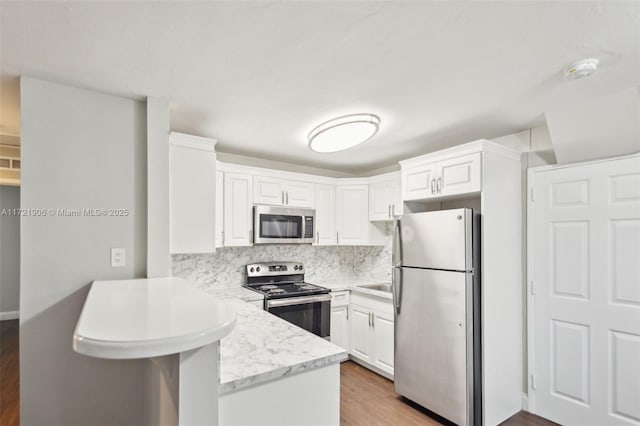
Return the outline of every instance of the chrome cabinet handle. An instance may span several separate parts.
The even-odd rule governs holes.
[[[368,316],[368,326],[371,327],[371,314],[369,311]]]
[[[288,191],[285,191],[285,204],[288,205]]]
[[[336,244],[339,244],[339,232],[336,232]]]
[[[432,195],[435,194],[435,179],[432,178],[431,181],[431,193]]]
[[[347,305],[346,312],[346,318],[348,321],[349,317],[349,308]]]
[[[281,204],[285,204],[284,192],[285,191],[281,190]]]
[[[317,234],[316,239],[316,243],[320,244],[319,243],[319,231],[315,234]]]
[[[375,328],[375,315],[372,311],[371,316],[371,320],[372,328]]]
[[[437,192],[440,193],[441,193],[441,177],[438,177],[437,182]]]

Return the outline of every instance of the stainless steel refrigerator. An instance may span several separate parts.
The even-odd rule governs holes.
[[[395,312],[395,359],[394,380],[397,393],[458,425],[482,425],[481,407],[480,284],[479,257],[480,216],[466,208],[403,215],[396,223],[394,234],[392,287]]]

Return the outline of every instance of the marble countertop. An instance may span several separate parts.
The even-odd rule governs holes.
[[[355,278],[343,277],[345,278],[313,279],[309,280],[310,283],[319,285],[331,289],[332,292],[349,290],[371,295],[387,299],[392,299],[391,293],[358,287],[360,286],[370,284],[390,284],[390,282],[382,279],[370,278],[360,278],[362,277]]]
[[[236,314],[229,305],[209,295],[178,277],[163,278],[93,281],[73,335],[73,347],[76,352],[93,357],[112,359],[128,359],[153,357],[182,352],[204,346],[219,340],[232,330],[236,321]]]
[[[248,289],[244,287],[231,287],[227,288],[210,288],[204,291],[208,293],[221,300],[237,299],[242,300],[247,302],[263,300],[264,299],[264,295],[254,291]]]
[[[220,342],[220,380],[219,393],[222,395],[262,383],[286,377],[305,371],[346,360],[348,355],[344,349],[248,303],[240,300],[229,299],[225,302],[237,313],[237,323],[235,329]]]

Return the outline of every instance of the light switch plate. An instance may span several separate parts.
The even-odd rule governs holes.
[[[125,267],[126,265],[126,252],[125,248],[111,248],[111,267]]]

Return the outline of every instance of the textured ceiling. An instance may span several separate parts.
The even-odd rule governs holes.
[[[491,138],[543,124],[545,111],[640,84],[640,2],[185,2],[15,2],[0,2],[0,68],[0,133],[19,133],[17,75],[26,75],[130,97],[158,96],[172,101],[171,129],[216,138],[219,150],[353,173],[390,165],[399,159],[484,137]],[[307,148],[306,133],[317,124],[335,116],[357,112],[374,112],[382,118],[380,134],[365,144],[338,154],[317,154]],[[569,82],[562,78],[562,69],[572,61],[586,57],[598,57],[602,63],[600,72],[588,79]]]

